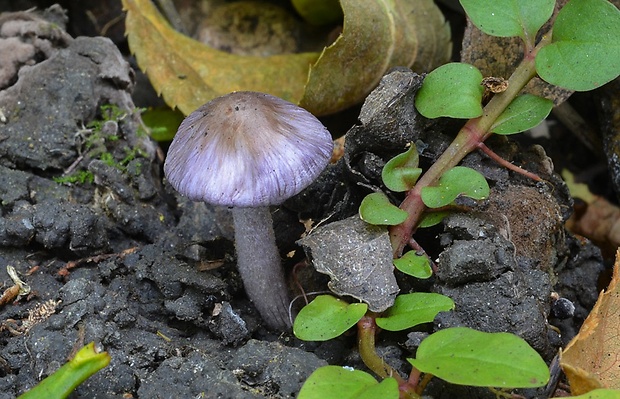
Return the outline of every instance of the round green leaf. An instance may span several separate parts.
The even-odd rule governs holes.
[[[424,279],[431,277],[432,273],[432,269],[427,256],[421,255],[417,255],[415,251],[409,251],[401,257],[393,260],[394,265],[399,271],[417,278]]]
[[[482,174],[470,168],[460,166],[456,166],[442,175],[436,186],[432,186],[424,187],[421,191],[421,197],[424,204],[430,208],[438,208],[450,204],[460,195],[479,200],[487,198],[490,191],[488,184]]]
[[[382,193],[371,193],[365,197],[360,205],[359,212],[360,218],[369,224],[378,225],[397,225],[403,222],[408,216],[407,212],[399,208],[390,202],[386,195]]]
[[[536,57],[536,69],[540,77],[550,83],[570,90],[585,91],[594,89],[616,78],[620,73],[620,11],[611,3],[605,0],[572,0],[561,9],[554,24],[551,44],[541,48]]]
[[[553,108],[553,101],[530,94],[525,94],[515,98],[498,118],[492,127],[491,131],[498,134],[507,135],[521,132],[535,127],[547,117]]]
[[[412,142],[409,150],[396,156],[387,162],[382,171],[382,179],[387,188],[393,191],[398,192],[408,191],[414,186],[422,171],[422,169],[418,168],[419,156],[416,147]]]
[[[375,399],[379,398],[386,399],[399,399],[399,389],[398,382],[393,378],[386,378],[376,385],[372,386],[368,388],[358,396],[355,396],[355,399]]]
[[[165,108],[152,108],[145,111],[140,115],[144,123],[149,129],[149,134],[154,140],[159,142],[170,141],[173,139],[180,124],[184,120],[184,115],[177,109],[173,110],[169,108]]]
[[[419,228],[425,228],[434,226],[438,224],[447,216],[452,212],[446,211],[438,211],[434,212],[430,211],[425,213],[422,218],[422,219],[418,225]]]
[[[387,311],[385,317],[377,318],[376,322],[379,327],[389,331],[400,331],[425,323],[432,322],[439,312],[452,310],[454,307],[454,302],[448,297],[440,294],[432,293],[411,293],[397,296],[394,305]]]
[[[309,341],[325,341],[339,336],[357,323],[367,311],[367,305],[363,303],[359,303],[349,304],[346,302],[329,295],[322,295],[317,297],[300,311],[294,322],[293,329],[295,336],[302,340]]]
[[[521,36],[525,41],[529,37],[534,40],[536,33],[551,16],[553,12],[555,0],[496,0],[492,1],[484,0],[459,0],[473,24],[486,34],[499,37],[506,37]]]
[[[399,395],[398,388],[398,384],[394,378],[386,378],[380,384],[369,374],[365,372],[344,367],[336,366],[325,366],[315,370],[305,382],[298,395],[298,399],[368,399],[375,398],[398,399]]]
[[[541,356],[522,339],[515,335],[507,333],[486,333],[463,327],[457,327],[441,330],[424,339],[417,350],[416,359],[407,359],[411,364],[419,370],[433,375],[454,384],[484,387],[519,388],[539,387],[546,384],[549,379],[549,371]]]
[[[463,63],[449,63],[434,70],[426,76],[422,86],[415,96],[415,105],[420,114],[428,118],[447,117],[468,119],[477,117],[482,114],[481,100],[484,89],[481,84],[483,77],[479,70],[471,65]]]

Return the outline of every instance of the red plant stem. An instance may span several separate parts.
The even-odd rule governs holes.
[[[421,373],[418,369],[414,367],[411,372],[408,379],[408,383],[411,385],[416,386],[418,385],[421,374]]]
[[[408,213],[408,218],[401,224],[394,226],[390,229],[390,237],[393,249],[394,258],[397,258],[401,256],[405,246],[409,240],[422,216],[426,208],[421,197],[421,191],[425,187],[434,185],[441,176],[447,171],[460,163],[464,156],[475,149],[481,140],[477,130],[473,129],[474,122],[481,118],[471,120],[463,127],[449,147],[445,151],[424,175],[423,174],[416,184],[407,194],[405,199],[399,207]]]
[[[538,182],[543,180],[539,176],[520,167],[509,162],[501,157],[488,147],[482,142],[478,146],[481,151],[482,151],[489,157],[502,166],[515,172],[525,176],[533,180]]]
[[[532,78],[536,75],[535,64],[535,56],[539,48],[547,44],[550,39],[545,36],[538,45],[530,52],[524,58],[508,81],[508,86],[507,90],[494,96],[484,108],[482,116],[468,121],[461,129],[451,144],[408,193],[400,208],[408,212],[408,217],[403,223],[390,227],[390,237],[395,258],[400,257],[411,236],[414,232],[426,208],[421,198],[421,191],[425,187],[434,185],[445,172],[458,165],[467,154],[477,148],[490,136],[493,125],[499,116]]]

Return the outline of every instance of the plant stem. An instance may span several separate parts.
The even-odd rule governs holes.
[[[376,353],[375,346],[375,338],[377,331],[377,327],[374,316],[370,314],[366,314],[357,322],[358,330],[358,349],[365,365],[378,376],[382,378],[394,377],[400,385],[404,384],[406,381],[388,364]]]
[[[400,399],[419,399],[420,397],[415,390],[415,384],[402,378],[399,374],[376,353],[375,344],[375,338],[378,328],[376,324],[374,314],[369,312],[360,319],[357,324],[358,328],[358,349],[361,357],[364,363],[370,370],[383,379],[392,377],[397,381],[399,388]]]
[[[535,65],[535,56],[540,48],[548,43],[549,39],[544,36],[540,43],[530,52],[525,56],[508,81],[508,86],[507,90],[494,96],[484,108],[482,116],[468,121],[461,129],[451,144],[408,193],[400,208],[408,212],[408,217],[403,223],[390,227],[390,237],[395,258],[401,257],[403,251],[421,218],[426,208],[421,198],[422,188],[434,185],[445,172],[459,164],[466,155],[478,148],[491,135],[491,131],[496,120],[506,108],[536,74]]]
[[[509,162],[501,157],[488,147],[482,142],[478,146],[479,149],[489,157],[502,166],[517,173],[521,174],[533,180],[538,182],[543,180],[539,176],[520,167]]]
[[[110,355],[106,352],[100,352],[95,346],[93,341],[79,350],[73,358],[53,373],[27,392],[18,397],[21,399],[54,398],[67,398],[74,389],[88,378],[109,364],[111,360]]]
[[[422,378],[417,387],[417,392],[419,392],[421,394],[424,390],[433,377],[433,375],[428,373],[426,373]]]

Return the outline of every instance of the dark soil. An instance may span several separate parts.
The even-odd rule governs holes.
[[[0,398],[13,398],[53,372],[83,345],[94,340],[112,355],[111,364],[78,387],[71,398],[294,398],[305,380],[316,368],[329,363],[363,368],[352,335],[323,343],[300,342],[289,332],[268,331],[245,295],[235,268],[231,222],[227,210],[190,202],[176,194],[162,179],[163,152],[146,134],[132,98],[136,74],[111,40],[100,37],[70,37],[63,29],[63,15],[54,9],[45,15],[53,24],[30,12],[0,17],[0,110],[5,118],[0,123],[0,281],[12,286],[5,267],[13,265],[32,292],[0,308]],[[574,335],[597,297],[597,278],[604,266],[599,251],[586,240],[576,239],[562,227],[572,209],[572,201],[541,147],[524,147],[500,138],[489,143],[500,155],[542,176],[546,183],[537,183],[504,169],[477,152],[465,158],[464,164],[483,172],[493,189],[489,201],[462,201],[472,211],[451,216],[442,225],[422,232],[417,239],[440,265],[436,278],[426,282],[399,277],[400,291],[429,290],[449,295],[456,303],[456,311],[441,314],[429,329],[465,325],[485,331],[508,331],[524,337],[550,363],[560,346]],[[326,170],[315,184],[275,212],[277,233],[283,254],[297,248],[295,257],[286,262],[288,271],[304,254],[294,243],[303,232],[299,217],[332,222],[354,215],[364,194],[381,189],[380,172],[385,162],[412,141],[423,149],[422,162],[428,166],[448,144],[453,127],[442,121],[432,123],[415,114],[412,100],[422,78],[407,70],[397,70],[386,77],[365,103],[356,125],[348,133],[344,158]],[[421,333],[415,332],[408,335],[382,333],[378,340],[379,351],[397,368],[407,373],[405,358],[415,350]],[[429,389],[434,398],[487,397],[487,391],[452,387],[436,380]],[[326,289],[326,278],[306,268],[298,276],[307,290]],[[553,290],[575,307],[574,313],[564,311],[551,299]],[[529,397],[544,396],[541,391],[523,393]],[[47,312],[37,306],[47,303]]]

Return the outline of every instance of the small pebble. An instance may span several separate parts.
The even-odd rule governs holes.
[[[551,315],[559,319],[567,319],[573,317],[575,312],[575,305],[569,300],[565,298],[559,298],[552,303],[551,310]]]

